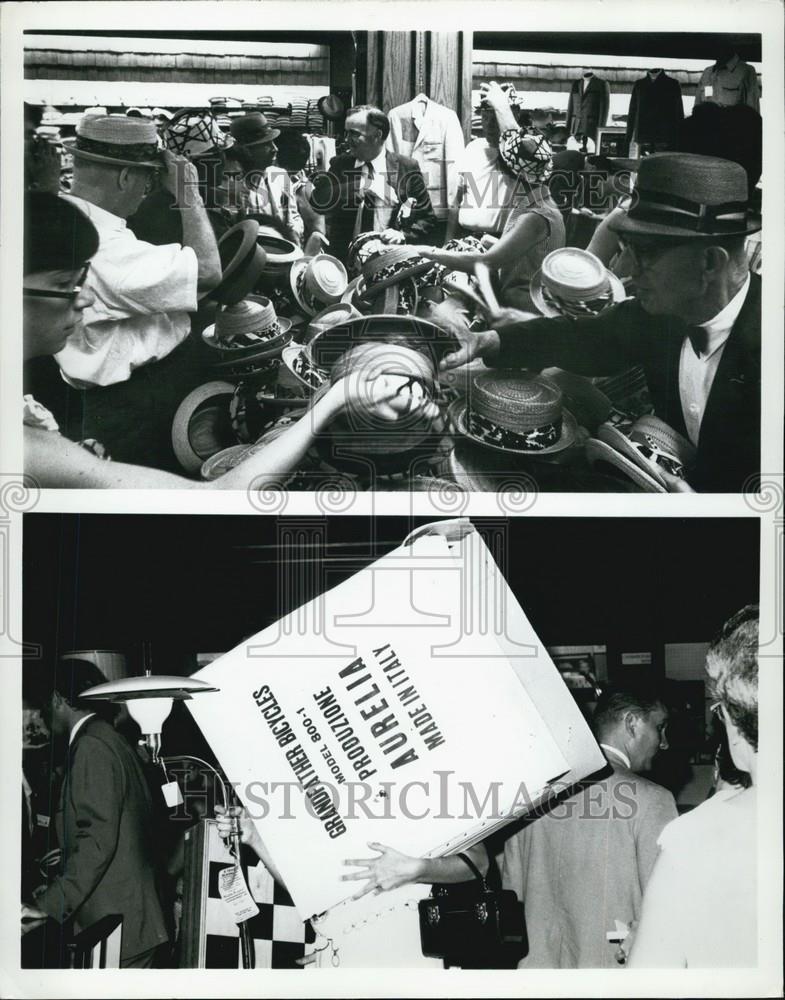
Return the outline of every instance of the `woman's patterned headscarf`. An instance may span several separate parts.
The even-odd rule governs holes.
[[[501,135],[499,143],[499,156],[506,170],[516,177],[520,177],[532,184],[540,184],[547,180],[552,171],[552,150],[545,137],[539,133],[528,131],[525,127],[508,129]]]

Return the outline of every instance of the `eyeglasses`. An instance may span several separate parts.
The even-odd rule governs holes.
[[[64,299],[74,302],[82,291],[90,266],[89,261],[82,270],[75,285],[70,291],[50,289],[39,289],[23,287],[23,294],[30,297]]]
[[[618,241],[622,250],[628,253],[639,270],[651,268],[666,252],[686,244],[684,240],[663,240],[649,243],[631,242],[623,238]]]

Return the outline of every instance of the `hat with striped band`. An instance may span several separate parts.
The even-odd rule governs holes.
[[[141,166],[159,169],[163,167],[156,124],[151,119],[121,115],[101,115],[85,114],[77,127],[75,138],[64,143],[69,151],[78,159],[120,166]]]
[[[562,390],[547,377],[519,370],[498,369],[479,373],[474,376],[466,398],[457,400],[450,407],[450,417],[458,433],[485,447],[498,451],[524,455],[548,455],[565,449],[576,441],[578,429],[576,419],[563,405]]]
[[[735,161],[686,153],[660,153],[644,157],[641,161],[630,207],[626,214],[610,223],[611,229],[623,235],[682,237],[686,241],[698,238],[743,235],[758,231],[761,227],[760,220],[748,215],[748,184],[746,170]]]
[[[546,316],[566,316],[577,317],[597,315],[610,305],[623,300],[626,296],[624,285],[618,277],[605,267],[600,259],[588,251],[573,247],[562,247],[551,252],[544,259],[541,266],[533,276],[530,283],[530,295],[539,312]]]
[[[595,441],[605,447],[599,448],[593,445],[587,456],[593,464],[599,461],[603,461],[618,468],[648,492],[667,492],[667,482],[662,472],[684,479],[696,461],[696,450],[693,444],[655,415],[645,415],[637,419],[626,434],[611,422],[602,423],[598,428]]]

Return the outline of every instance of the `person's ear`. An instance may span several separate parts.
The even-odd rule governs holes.
[[[119,190],[124,191],[128,188],[131,178],[131,168],[127,167],[122,167],[117,174],[117,186]]]
[[[704,272],[709,279],[713,278],[723,273],[726,269],[730,260],[730,256],[725,248],[718,246],[707,246],[703,252],[703,262]]]
[[[632,712],[627,712],[624,721],[625,734],[631,739],[635,739],[638,726],[638,717]]]

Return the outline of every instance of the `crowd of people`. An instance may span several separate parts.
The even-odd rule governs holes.
[[[754,488],[760,465],[760,228],[761,118],[751,107],[698,103],[669,150],[630,161],[559,147],[557,127],[526,114],[513,91],[494,82],[481,86],[480,135],[460,150],[445,187],[450,203],[433,205],[433,142],[404,156],[399,118],[367,105],[347,109],[331,161],[314,168],[307,136],[254,110],[222,121],[209,109],[185,109],[168,117],[86,114],[68,146],[74,173],[68,192],[60,189],[59,152],[36,134],[32,109],[27,123],[24,317],[27,378],[24,412],[28,471],[43,487],[261,487],[341,464],[335,426],[374,427],[364,458],[376,463],[378,489],[391,469],[414,482],[412,455],[427,453],[430,477],[468,488],[486,488],[493,471],[530,476],[543,489],[737,492]],[[394,360],[334,365],[318,358],[314,342],[333,326],[350,328],[343,344],[374,341],[397,346]],[[430,367],[421,378],[401,366],[401,350],[427,354]],[[183,405],[187,412],[179,451],[175,418]],[[549,399],[549,420],[536,422],[543,397]],[[246,316],[240,335],[229,331],[236,315]],[[188,409],[193,392],[212,403]],[[428,432],[410,435],[413,420]],[[272,307],[272,324],[257,328]]]
[[[707,650],[707,689],[722,730],[711,792],[703,803],[679,816],[672,793],[648,777],[657,754],[668,750],[668,705],[655,688],[609,687],[601,692],[590,721],[608,766],[503,830],[501,885],[524,903],[527,947],[519,968],[707,968],[755,966],[757,942],[756,814],[758,727],[758,608],[748,605],[727,621]],[[147,968],[177,964],[179,951],[173,896],[162,887],[183,871],[182,835],[172,838],[174,823],[160,801],[161,772],[137,742],[139,733],[126,715],[114,716],[105,703],[85,701],[80,695],[105,679],[93,663],[76,658],[61,660],[43,683],[41,671],[32,673],[25,687],[25,766],[22,821],[23,964],[35,967],[58,965],[68,936],[111,914],[123,916],[122,967]],[[358,886],[353,900],[416,883],[466,883],[470,876],[460,855],[415,859],[383,843],[372,843],[370,857],[346,859],[347,892]],[[242,841],[281,886],[285,883],[264,840],[265,822],[216,806],[218,834],[228,838],[237,822]],[[467,856],[478,872],[492,880],[499,839],[471,847]],[[361,964],[384,966],[391,941],[371,934],[362,946],[373,951]],[[316,921],[301,966],[331,951]],[[400,914],[416,940],[416,915],[406,908]],[[43,785],[35,768],[42,754],[50,771]]]

